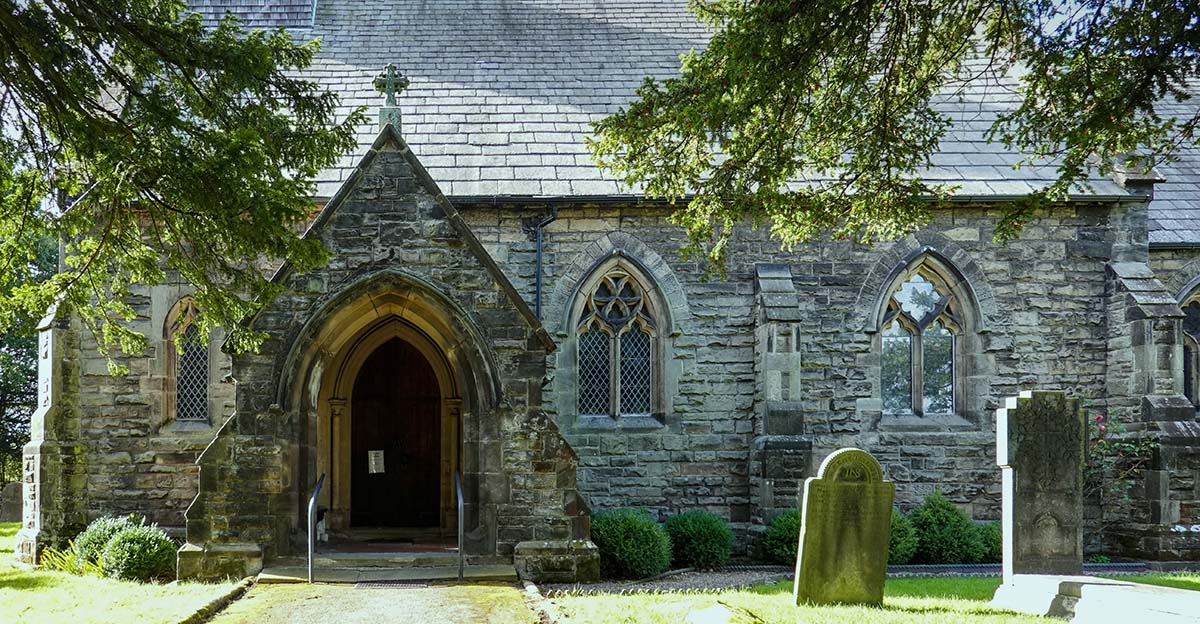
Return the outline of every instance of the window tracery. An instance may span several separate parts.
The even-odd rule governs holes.
[[[955,413],[956,372],[955,368],[957,339],[963,327],[959,304],[950,287],[934,273],[920,266],[900,279],[889,297],[882,320],[881,345],[881,397],[884,413],[926,415],[946,415]]]
[[[582,416],[611,416],[648,415],[652,413],[654,398],[657,323],[653,304],[643,285],[628,271],[618,266],[607,271],[586,291],[583,308],[576,326],[578,357],[578,413]]]

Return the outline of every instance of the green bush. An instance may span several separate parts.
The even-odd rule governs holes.
[[[148,581],[163,579],[174,575],[177,545],[160,529],[154,525],[134,525],[126,527],[114,535],[107,543],[101,555],[100,563],[107,576],[124,580]]]
[[[106,516],[98,518],[89,524],[75,539],[72,549],[75,555],[73,559],[78,565],[74,573],[81,573],[83,564],[90,563],[99,563],[102,554],[107,544],[114,535],[130,527],[141,526],[145,523],[142,517],[133,515],[118,517]]]
[[[994,521],[976,524],[976,529],[978,534],[978,538],[982,546],[982,555],[979,560],[980,563],[997,563],[1002,561],[1003,548],[1002,529],[1000,522]]]
[[[974,525],[965,513],[939,493],[935,493],[924,501],[921,506],[914,510],[910,517],[912,523],[917,532],[918,542],[913,562],[923,564],[953,564],[978,562],[984,553],[984,546]]]
[[[647,512],[638,510],[615,510],[595,514],[592,519],[592,540],[599,549],[602,575],[609,578],[641,579],[660,574],[668,569],[671,559],[671,542],[666,530],[656,522]]]
[[[767,531],[763,541],[763,549],[766,559],[784,565],[795,565],[796,560],[800,527],[801,523],[799,511],[794,509],[781,513],[773,519]]]
[[[897,509],[893,509],[891,516],[889,550],[887,563],[893,565],[902,565],[910,562],[918,546],[918,538],[916,530],[909,518]]]
[[[733,532],[725,521],[714,514],[703,511],[690,511],[673,516],[666,521],[665,528],[670,538],[674,561],[677,566],[709,570],[720,568],[728,561],[734,542]]]

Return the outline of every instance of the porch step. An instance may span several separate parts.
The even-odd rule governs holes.
[[[314,581],[328,583],[454,581],[458,580],[458,568],[456,564],[452,566],[405,567],[326,567],[314,566]],[[464,570],[464,579],[470,581],[501,581],[514,582],[519,580],[513,565],[490,564],[466,566]],[[307,566],[273,565],[265,568],[258,576],[258,583],[301,583],[307,581]]]
[[[432,552],[317,552],[314,558],[314,568],[415,568],[458,567],[458,552],[446,551],[434,551]],[[305,557],[288,557],[271,560],[270,566],[293,567],[306,567],[307,563]]]

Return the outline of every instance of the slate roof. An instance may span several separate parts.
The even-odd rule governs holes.
[[[232,14],[240,19],[248,26],[273,29],[282,27],[292,29],[309,28],[312,24],[313,0],[189,0],[188,4],[193,10],[201,15],[204,25],[210,28],[216,26],[218,21],[228,14]]]
[[[1165,246],[1188,244],[1200,244],[1200,146],[1193,142],[1183,147],[1176,162],[1157,167],[1157,171],[1166,181],[1155,184],[1154,199],[1150,205],[1150,245]],[[1167,103],[1159,106],[1159,112],[1165,116],[1186,116],[1194,114],[1197,104],[1194,100],[1183,104]]]
[[[640,197],[636,190],[623,189],[596,170],[582,141],[591,125],[627,102],[645,75],[665,78],[677,75],[680,53],[705,47],[709,35],[687,10],[685,0],[318,0],[314,25],[295,34],[321,37],[323,47],[309,74],[330,89],[340,92],[345,109],[365,104],[372,121],[359,129],[360,149],[320,176],[317,195],[332,196],[379,132],[373,121],[382,99],[371,83],[386,63],[395,63],[412,84],[398,99],[403,116],[402,135],[446,194],[457,202],[514,197]],[[924,179],[959,185],[960,196],[1013,198],[1045,186],[1055,173],[1052,166],[1012,167],[1020,156],[986,140],[985,133],[998,113],[1017,101],[1010,85],[994,79],[976,81],[960,93],[943,98],[937,105],[955,122]],[[1151,207],[1155,242],[1200,240],[1200,154],[1193,147],[1180,164],[1160,171],[1168,176]],[[252,25],[278,25],[279,13],[262,9],[267,21],[255,22],[251,8],[264,0],[193,0],[193,7],[207,15],[235,3]],[[1125,189],[1105,177],[1079,193],[1096,197],[1128,197]],[[298,0],[266,0],[298,11]]]

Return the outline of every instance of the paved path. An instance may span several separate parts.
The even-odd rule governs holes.
[[[513,585],[454,585],[363,587],[351,585],[294,584],[290,585],[258,585],[211,620],[211,624],[453,624],[461,623],[516,624],[535,624],[538,618],[524,603],[522,592]]]

